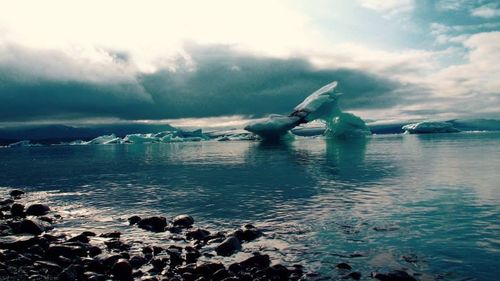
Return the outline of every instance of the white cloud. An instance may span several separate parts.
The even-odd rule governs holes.
[[[392,15],[400,13],[404,13],[413,11],[415,4],[414,0],[361,0],[361,5],[366,8],[374,10]]]
[[[87,59],[99,61],[103,58],[94,50],[109,49],[128,51],[138,68],[144,71],[154,71],[159,63],[169,63],[162,59],[182,54],[182,47],[185,42],[193,42],[197,44],[223,44],[249,51],[270,55],[286,56],[298,49],[312,48],[324,43],[305,15],[293,9],[284,1],[268,1],[260,0],[248,2],[227,0],[205,1],[150,1],[146,4],[138,1],[99,0],[81,1],[47,0],[43,2],[18,0],[20,1],[4,1],[0,10],[0,29],[2,33],[0,41],[12,42],[31,48],[69,50],[79,49],[79,53],[88,53]]]
[[[500,9],[499,9],[497,4],[488,4],[490,5],[486,5],[473,9],[470,14],[477,17],[488,18],[500,17]]]

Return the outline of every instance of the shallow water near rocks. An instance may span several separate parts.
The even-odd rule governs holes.
[[[460,133],[428,135],[380,135],[357,141],[337,141],[318,138],[301,139],[279,144],[269,144],[257,142],[214,142],[129,145],[62,146],[0,149],[0,192],[4,197],[11,188],[21,188],[30,192],[28,199],[43,199],[65,216],[58,229],[78,232],[84,228],[100,232],[117,229],[123,232],[123,237],[131,241],[151,241],[157,243],[165,242],[165,233],[153,234],[127,225],[126,218],[133,215],[161,214],[171,216],[186,213],[194,217],[197,225],[213,229],[231,230],[249,222],[265,230],[266,236],[243,246],[245,251],[236,255],[236,259],[257,250],[271,254],[274,260],[290,264],[302,263],[310,270],[335,278],[343,274],[335,268],[336,263],[347,262],[368,281],[370,272],[404,268],[419,275],[422,280],[442,279],[447,280],[495,280],[499,276],[500,238],[500,133]]]

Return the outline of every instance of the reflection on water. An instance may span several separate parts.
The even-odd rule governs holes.
[[[123,218],[133,214],[160,213],[168,215],[190,213],[200,222],[211,227],[235,227],[251,221],[275,234],[268,237],[272,245],[284,250],[284,255],[276,253],[277,258],[289,261],[307,259],[314,269],[336,276],[334,264],[346,260],[364,274],[387,267],[404,267],[433,276],[440,274],[446,279],[458,280],[470,276],[483,280],[492,280],[500,273],[496,265],[500,248],[500,192],[498,187],[500,164],[500,133],[478,134],[428,135],[386,135],[353,141],[302,139],[281,143],[235,142],[213,142],[137,145],[42,147],[23,149],[4,149],[0,151],[0,186],[25,188],[43,196],[89,228],[121,227],[132,236],[142,237],[141,232],[124,226]],[[67,226],[76,222],[68,219]]]

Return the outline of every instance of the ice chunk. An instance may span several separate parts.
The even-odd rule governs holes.
[[[270,115],[268,118],[251,123],[245,127],[245,130],[256,134],[266,139],[279,138],[285,135],[288,131],[296,126],[301,123],[301,118],[297,116]]]
[[[350,113],[346,113],[342,112],[337,116],[332,119],[327,121],[327,128],[325,132],[325,135],[337,138],[347,138],[365,136],[371,134],[370,130],[362,119],[355,115]]]
[[[301,103],[295,107],[292,115],[297,116],[301,116],[305,121],[309,122],[318,119],[322,119],[326,117],[338,115],[341,112],[337,104],[338,97],[342,94],[334,91],[338,83],[335,81],[327,85],[314,92],[309,96]]]
[[[124,137],[123,142],[128,143],[135,143],[133,144],[142,143],[149,143],[158,142],[159,138],[152,135],[154,134],[129,134]]]
[[[446,122],[434,122],[429,121],[425,122],[422,122],[410,124],[403,126],[402,129],[405,130],[405,133],[414,134],[419,134],[440,133],[450,133],[459,132],[461,131],[454,127],[453,128],[453,124]]]
[[[86,144],[114,144],[121,143],[122,140],[114,135],[116,134],[113,134],[109,135],[105,135],[97,137],[85,143]]]

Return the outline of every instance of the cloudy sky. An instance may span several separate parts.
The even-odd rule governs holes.
[[[372,0],[244,1],[230,0],[198,1],[50,1],[0,0],[0,124],[104,122],[119,122],[141,120],[162,120],[219,117],[223,120],[264,116],[271,113],[287,113],[312,91],[336,79],[343,94],[342,107],[367,119],[381,120],[410,119],[444,119],[462,117],[500,118],[500,5],[498,1],[478,0]]]

